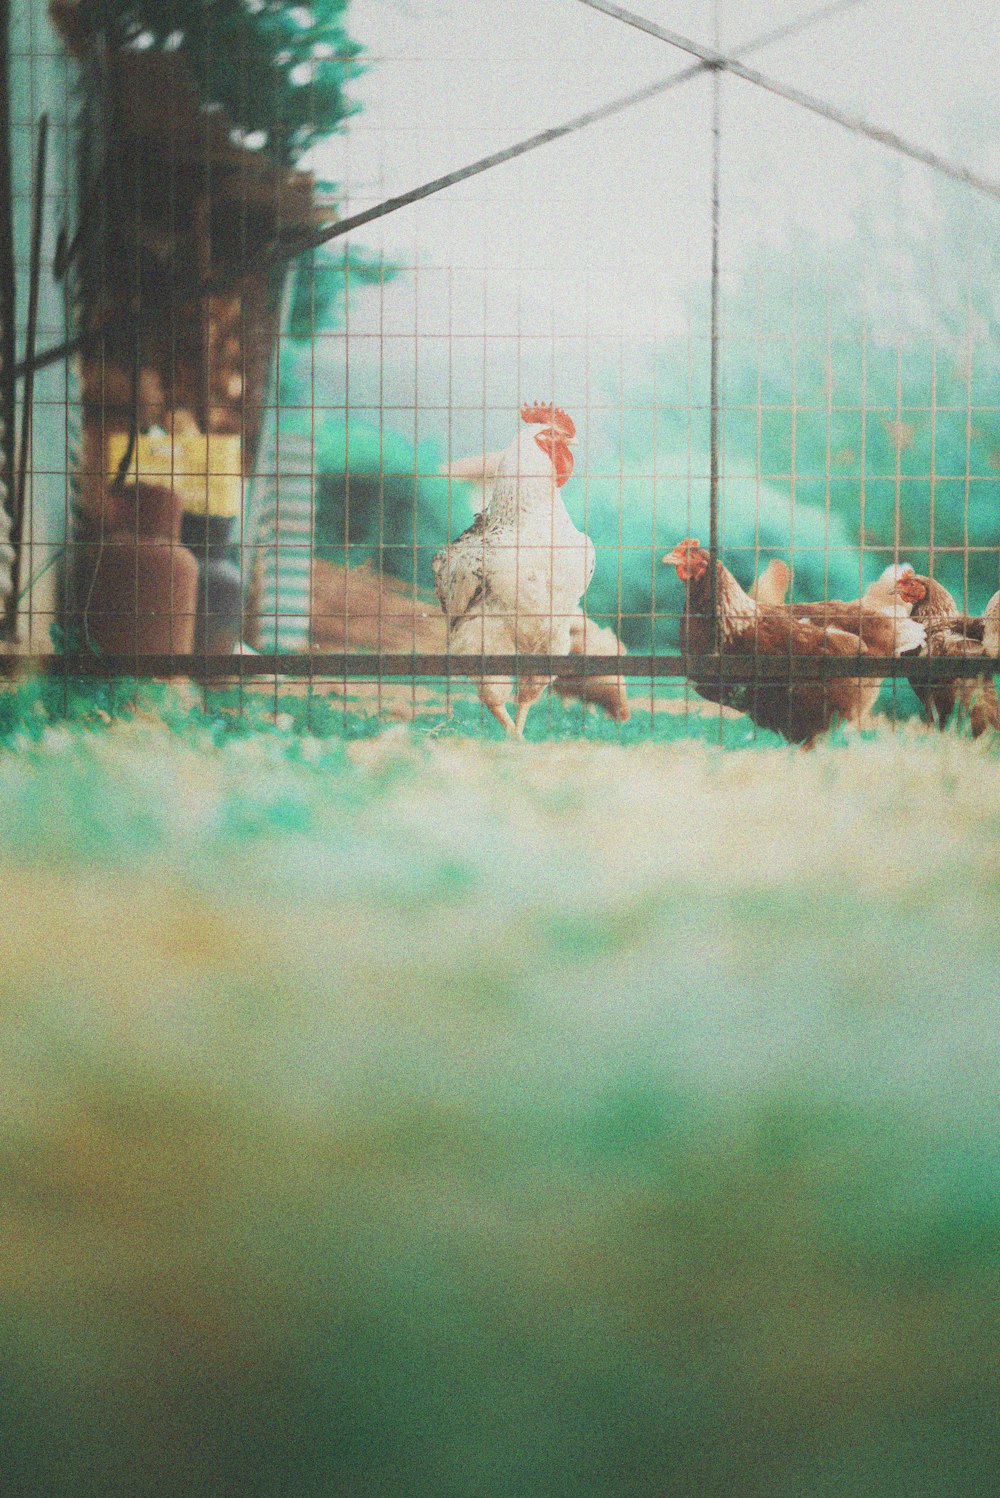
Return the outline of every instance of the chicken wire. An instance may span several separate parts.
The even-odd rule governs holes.
[[[24,516],[13,513],[18,635],[6,669],[29,663],[65,678],[179,675],[281,704],[303,691],[349,716],[487,722],[475,682],[490,673],[553,675],[556,688],[531,711],[535,732],[735,731],[736,708],[701,697],[689,682],[824,679],[845,664],[724,650],[695,665],[680,645],[684,592],[661,559],[682,536],[700,536],[747,587],[773,557],[789,562],[797,600],[855,597],[884,565],[906,563],[947,581],[964,613],[980,609],[1000,576],[1000,537],[978,518],[997,496],[994,311],[979,295],[992,266],[996,185],[895,135],[873,192],[867,162],[887,141],[856,115],[801,123],[802,100],[763,98],[760,138],[784,132],[782,167],[811,155],[813,176],[863,182],[851,211],[863,230],[855,263],[832,241],[813,251],[793,235],[795,174],[786,193],[748,179],[732,94],[749,80],[710,46],[666,77],[670,51],[618,7],[552,0],[539,24],[561,26],[578,10],[595,41],[629,28],[628,91],[595,108],[571,78],[554,91],[568,121],[537,129],[523,46],[505,57],[502,18],[469,50],[449,53],[429,11],[371,58],[372,75],[389,83],[311,164],[339,184],[306,212],[291,172],[259,169],[260,146],[217,129],[218,111],[193,110],[182,80],[151,68],[154,49],[139,44],[110,60],[94,38],[75,48],[38,18],[12,33],[10,68],[31,82],[11,122],[21,429],[35,440],[8,443],[12,488],[24,476]],[[563,407],[579,429],[575,472],[560,496],[597,553],[571,660],[502,650],[458,658],[433,593],[430,560],[469,524],[491,490],[461,477],[515,437],[523,402]],[[170,556],[166,610],[148,602],[130,550],[134,631],[96,639],[94,596],[113,534],[137,542],[144,518],[115,499],[124,476],[206,493],[160,546]],[[680,153],[655,217],[629,177],[628,133],[639,111],[670,136],[702,140],[702,150]],[[992,671],[988,663],[852,658],[851,672],[887,679],[890,717],[914,707],[903,680]],[[213,648],[209,566],[235,569],[241,601],[235,639]],[[747,224],[756,198],[786,213],[783,249],[754,257],[726,226]],[[903,269],[881,263],[896,228],[919,219],[924,263]],[[146,154],[124,185],[112,177],[116,133],[136,130]],[[421,111],[420,78],[446,72],[456,85],[434,111]],[[186,554],[199,565],[196,617],[175,592]],[[318,244],[332,218],[355,258],[331,263]],[[237,440],[203,467],[188,460],[202,434]],[[458,80],[464,69],[483,89],[481,116],[470,125]],[[157,130],[128,116],[154,82],[160,92]],[[938,431],[964,423],[964,451],[941,464]],[[721,53],[744,56],[726,37],[728,16],[691,8],[704,36],[721,17]],[[567,257],[553,233],[562,222],[592,245]],[[229,488],[228,515],[213,517],[209,490]],[[419,166],[426,188],[408,191],[399,168]],[[853,9],[846,3],[822,8],[817,29]],[[165,441],[161,465],[148,462],[150,430]],[[220,334],[221,305],[237,285],[237,307]],[[62,463],[45,449],[55,423],[60,427]],[[42,120],[57,137],[42,161]],[[213,383],[226,356],[224,399]],[[461,180],[455,159],[479,165]],[[133,258],[107,250],[120,236]]]

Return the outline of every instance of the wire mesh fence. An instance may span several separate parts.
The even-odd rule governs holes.
[[[531,107],[531,50],[501,30],[456,32],[451,54],[421,16],[387,31],[368,65],[380,88],[353,119],[343,93],[358,58],[338,6],[272,7],[268,58],[251,7],[130,6],[65,2],[6,14],[6,255],[3,361],[6,674],[38,669],[65,679],[185,676],[234,703],[302,696],[343,714],[543,732],[773,734],[808,743],[839,719],[865,726],[877,710],[1000,726],[993,683],[1000,574],[1000,407],[997,403],[995,216],[1000,187],[988,174],[782,76],[768,50],[849,22],[860,0],[840,0],[728,45],[724,10],[710,47],[603,0],[554,0],[537,23],[618,45],[631,86],[595,104],[572,78],[558,78],[542,127]],[[807,226],[830,192],[849,230],[813,244]],[[780,238],[746,234],[778,206],[786,212]],[[672,142],[671,170],[644,172],[662,136]]]

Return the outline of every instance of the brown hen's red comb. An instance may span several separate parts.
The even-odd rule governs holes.
[[[521,407],[521,418],[526,424],[552,425],[565,437],[573,439],[576,435],[576,427],[572,419],[566,412],[552,404],[526,403]]]

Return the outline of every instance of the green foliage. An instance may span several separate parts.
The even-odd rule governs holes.
[[[433,586],[431,559],[448,538],[450,521],[453,535],[465,528],[474,517],[469,485],[453,482],[440,473],[442,458],[440,446],[432,440],[418,443],[397,430],[355,417],[346,422],[341,415],[326,410],[315,422],[315,553],[320,558],[349,566],[371,561],[382,571],[427,590]],[[326,389],[332,376],[320,357],[313,366],[311,349],[293,346],[282,354],[281,431],[290,434],[311,431],[313,420],[308,396],[316,382]]]
[[[1000,417],[995,393],[1000,386],[1000,324],[995,294],[1000,258],[994,220],[956,194],[941,225],[878,233],[872,226],[839,249],[835,273],[801,247],[794,272],[773,258],[751,268],[728,300],[724,374],[727,462],[759,471],[764,481],[790,492],[793,452],[797,502],[826,507],[852,544],[863,548],[866,578],[897,556],[927,572],[934,543],[934,573],[974,612],[981,609],[1000,583]]]
[[[474,518],[468,486],[452,483],[439,473],[440,450],[435,442],[413,443],[398,432],[353,419],[347,424],[335,419],[325,423],[318,442],[317,465],[322,475],[317,485],[316,554],[335,562],[373,560],[380,570],[426,589],[432,587],[431,559],[447,538],[449,510],[454,533],[460,533]]]
[[[300,256],[295,264],[287,332],[295,340],[309,340],[318,332],[330,330],[340,325],[344,308],[351,293],[361,287],[386,285],[398,272],[394,266],[386,264],[382,258],[372,258],[361,250],[351,248],[340,252],[320,250]]]
[[[221,104],[235,127],[281,162],[294,162],[320,138],[333,132],[352,109],[343,89],[359,71],[360,46],[347,35],[343,22],[349,0],[305,0],[300,6],[277,0],[80,0],[80,19],[90,33],[105,33],[113,47],[149,46],[182,50],[207,104]]]
[[[932,538],[936,549],[963,548],[967,531],[970,546],[993,548],[993,555],[971,554],[966,592],[964,559],[958,554],[936,556],[935,574],[959,596],[980,609],[998,585],[997,547],[1000,543],[1000,426],[993,412],[970,412],[968,382],[959,355],[911,342],[895,347],[851,337],[846,317],[829,359],[833,406],[824,410],[821,359],[798,369],[813,380],[813,389],[795,394],[806,407],[793,413],[787,344],[783,360],[773,352],[761,376],[761,398],[770,408],[761,425],[761,466],[764,474],[788,472],[794,430],[798,492],[828,497],[831,514],[857,545],[862,543],[877,565],[898,556],[926,572]],[[731,365],[729,388],[734,400],[750,399],[756,387],[756,372]],[[861,413],[858,389],[864,380],[867,411]],[[936,386],[937,412],[929,410],[931,382]]]
[[[584,526],[597,547],[597,567],[585,600],[588,613],[597,620],[617,628],[630,649],[676,650],[685,592],[672,569],[661,566],[662,554],[684,536],[694,535],[707,544],[709,529],[707,459],[695,457],[691,479],[683,473],[690,460],[681,448],[658,444],[660,476],[653,482],[651,460],[629,467],[626,443],[602,445],[593,461],[603,475],[624,464],[620,481],[603,477],[588,481],[583,497],[564,491],[576,522]],[[794,557],[799,596],[857,597],[860,570],[858,553],[841,518],[807,502],[794,504],[775,484],[758,483],[752,474],[726,475],[722,484],[720,538],[722,558],[744,585],[749,585],[771,557]]]
[[[950,202],[945,225],[877,231],[869,224],[839,248],[835,273],[805,244],[794,255],[769,255],[729,283],[724,305],[722,463],[719,537],[723,558],[745,586],[772,555],[792,562],[794,598],[852,597],[893,560],[909,561],[920,571],[932,571],[974,612],[981,609],[1000,583],[1000,324],[994,288],[1000,275],[1000,250],[992,221],[959,196]],[[673,355],[662,360],[653,387],[633,383],[607,431],[590,435],[588,461],[597,474],[621,472],[621,480],[591,479],[584,504],[576,506],[599,550],[598,570],[587,596],[588,611],[611,622],[619,609],[627,643],[673,646],[683,590],[657,566],[661,550],[684,534],[708,536],[707,419],[693,409],[707,385],[707,337],[694,338],[693,367]],[[700,297],[691,296],[691,326],[699,329]]]

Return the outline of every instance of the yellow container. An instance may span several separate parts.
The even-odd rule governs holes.
[[[139,435],[125,481],[165,484],[181,496],[185,511],[191,514],[230,518],[239,515],[242,498],[242,446],[240,436],[184,432],[172,436],[162,432]],[[109,478],[115,477],[128,449],[128,435],[124,433],[109,434],[107,467]]]

